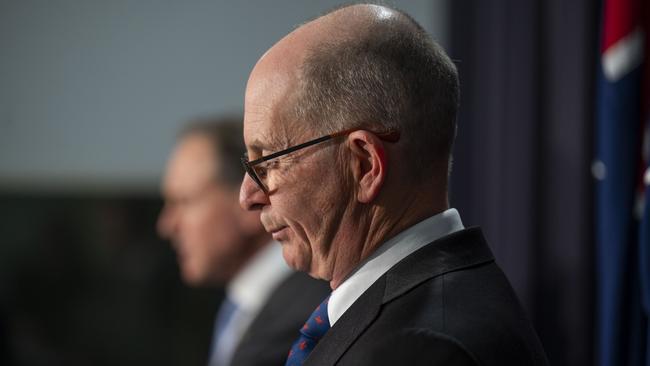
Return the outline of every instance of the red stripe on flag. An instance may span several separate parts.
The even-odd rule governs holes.
[[[640,12],[638,0],[604,0],[603,26],[602,45],[601,52],[603,52],[636,29],[639,24],[639,14]]]

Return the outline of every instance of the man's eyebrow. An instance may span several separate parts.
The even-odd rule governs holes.
[[[266,144],[258,139],[256,139],[248,145],[249,149],[258,152],[256,151],[261,151],[268,148],[267,144]]]
[[[266,141],[263,141],[258,138],[252,141],[248,146],[252,151],[257,152],[265,151],[274,152],[282,149],[285,143],[276,138],[271,137],[273,136],[268,136],[268,138],[263,139]]]

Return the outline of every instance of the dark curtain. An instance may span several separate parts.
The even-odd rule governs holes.
[[[593,295],[592,182],[590,172],[593,108],[593,93],[598,4],[589,0],[492,0],[451,0],[451,56],[458,65],[461,81],[461,105],[451,187],[451,205],[458,208],[466,226],[481,225],[499,263],[512,282],[531,318],[553,365],[588,365],[593,363]]]
[[[189,288],[180,279],[175,252],[157,237],[154,228],[162,203],[158,197],[123,193],[117,194],[9,193],[0,191],[0,366],[132,366],[139,365],[174,366],[206,366],[215,312],[221,295],[217,290]]]

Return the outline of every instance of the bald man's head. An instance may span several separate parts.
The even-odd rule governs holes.
[[[301,26],[272,47],[258,64],[265,72],[282,73],[291,86],[283,96],[277,110],[278,117],[290,124],[310,128],[323,133],[333,132],[352,127],[363,127],[373,130],[397,130],[401,132],[403,148],[415,180],[426,177],[421,172],[446,171],[454,138],[459,97],[458,75],[454,65],[441,47],[435,43],[421,26],[405,13],[382,6],[359,4],[336,9]]]
[[[267,231],[283,244],[283,253],[290,266],[331,281],[333,288],[374,245],[383,241],[390,231],[406,227],[447,207],[447,169],[455,128],[455,120],[458,101],[458,80],[455,67],[443,51],[411,17],[396,10],[376,5],[353,5],[334,10],[301,26],[278,42],[260,59],[250,76],[246,91],[244,137],[249,157],[247,164],[248,175],[243,181],[240,196],[240,205],[249,210],[261,210],[261,220]]]

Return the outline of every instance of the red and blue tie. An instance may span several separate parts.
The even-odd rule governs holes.
[[[329,295],[315,310],[300,331],[300,336],[294,343],[289,353],[285,366],[297,366],[302,365],[321,338],[323,337],[330,328],[327,306],[328,308]]]

